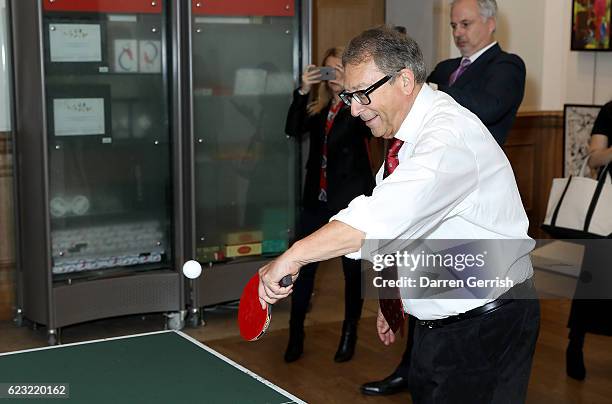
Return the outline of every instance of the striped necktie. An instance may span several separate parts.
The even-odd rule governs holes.
[[[450,76],[448,85],[451,86],[455,83],[458,78],[465,72],[471,63],[470,59],[466,58],[462,59],[459,66]]]

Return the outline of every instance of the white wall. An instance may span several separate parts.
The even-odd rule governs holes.
[[[520,110],[539,110],[543,96],[541,85],[544,67],[543,49],[544,51],[545,12],[546,0],[498,0],[498,12],[496,36],[503,50],[519,55],[524,61],[527,69],[525,94]]]
[[[611,100],[612,100],[612,53],[600,53],[595,56],[596,60],[595,69],[596,75],[595,86],[593,99],[593,103],[598,104],[603,104]]]
[[[541,79],[541,103],[535,110],[558,110],[562,109],[563,100],[565,99],[565,81],[567,76],[567,72],[566,55],[567,57],[570,41],[570,30],[567,29],[570,19],[570,13],[565,13],[563,2],[556,0],[544,0],[546,9],[544,22],[544,33],[542,45],[542,53],[543,67]],[[568,24],[562,24],[563,20]]]
[[[431,70],[437,61],[435,57],[435,33],[433,21],[433,11],[432,2],[428,0],[386,0],[385,5],[385,22],[389,25],[398,25],[407,27],[407,34],[416,40],[421,48],[428,72]]]
[[[571,0],[497,0],[499,9],[496,38],[504,50],[521,55],[527,67],[526,92],[520,111],[539,111],[562,110],[565,103],[589,104],[602,104],[612,99],[612,52],[570,52],[571,16]],[[432,46],[437,49],[424,50],[424,54],[432,54],[436,62],[449,57],[458,57],[459,55],[450,36],[450,31],[447,27],[450,17],[449,0],[424,0],[417,8],[414,4],[416,0],[387,0],[387,14],[389,19],[393,15],[392,24],[406,25],[409,32],[411,21],[419,21],[418,13],[423,9],[434,9],[434,33],[430,42],[418,42],[424,46]],[[402,23],[397,20],[396,16],[411,16]],[[436,33],[445,37],[436,39]]]
[[[612,53],[604,52],[580,52],[570,51],[571,21],[571,1],[546,0],[546,22],[543,49],[544,69],[542,75],[542,88],[543,98],[539,110],[561,110],[564,103],[589,104],[602,104],[612,99]]]

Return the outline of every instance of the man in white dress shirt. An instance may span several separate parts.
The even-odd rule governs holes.
[[[351,41],[344,54],[345,82],[342,97],[351,107],[352,115],[362,118],[375,136],[389,140],[391,153],[377,175],[377,184],[371,196],[359,196],[318,231],[299,241],[277,259],[260,269],[260,299],[271,304],[290,295],[292,287],[280,287],[279,280],[289,273],[295,278],[304,264],[344,255],[359,259],[364,240],[389,239],[492,239],[527,240],[528,222],[509,162],[487,129],[475,115],[455,102],[451,97],[424,84],[426,76],[422,55],[415,41],[389,28],[383,27],[365,31]],[[516,284],[499,299],[403,299],[403,309],[418,318],[411,361],[410,388],[414,403],[462,402],[479,403],[523,402],[525,397],[539,325],[539,305],[536,299],[514,299],[516,289],[530,290],[533,272],[527,251],[519,251],[512,257],[505,257],[510,263],[505,274]],[[378,336],[386,346],[397,338],[380,309],[377,321]]]
[[[452,0],[450,4],[451,10],[450,21],[454,42],[462,57],[445,60],[437,64],[426,80],[431,87],[443,91],[464,107],[471,111],[482,121],[499,145],[503,145],[513,124],[524,94],[526,70],[525,65],[520,57],[503,51],[495,39],[498,6],[496,0]],[[368,395],[390,395],[406,390],[409,383],[410,359],[413,342],[414,318],[409,316],[408,335],[406,339],[406,348],[398,365],[391,374],[382,379],[365,383],[361,387],[361,393]]]

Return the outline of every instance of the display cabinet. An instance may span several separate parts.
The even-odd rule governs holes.
[[[285,118],[302,66],[310,59],[310,0],[176,0],[14,0],[10,2],[14,42],[17,178],[18,234],[18,322],[23,318],[48,326],[50,343],[56,343],[59,328],[88,320],[139,313],[167,312],[169,327],[181,328],[187,307],[194,325],[200,324],[200,308],[238,299],[249,277],[266,262],[283,252],[292,240],[301,191],[301,148],[299,142],[284,135]],[[200,278],[187,282],[180,272],[183,263],[196,258],[205,268]]]
[[[48,327],[50,344],[57,342],[57,329],[67,325],[100,318],[146,312],[170,312],[171,327],[179,327],[185,305],[184,279],[177,269],[183,261],[183,222],[180,208],[183,204],[182,151],[182,110],[180,106],[180,28],[181,2],[154,0],[27,0],[10,2],[14,41],[17,174],[19,231],[19,304],[18,321],[23,317]]]
[[[296,81],[299,77],[303,61],[308,59],[310,1],[274,0],[201,1],[193,0],[188,11],[188,64],[189,138],[186,142],[186,181],[187,222],[192,224],[185,236],[187,254],[205,265],[203,275],[192,283],[191,320],[197,323],[199,307],[238,299],[243,287],[254,272],[272,258],[283,252],[294,235],[296,214],[301,187],[300,148],[298,143],[284,134],[285,119]]]

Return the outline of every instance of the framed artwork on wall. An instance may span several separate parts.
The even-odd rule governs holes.
[[[564,176],[575,175],[579,174],[582,165],[588,153],[589,140],[594,123],[601,108],[599,105],[564,104]]]
[[[612,51],[610,22],[612,17],[612,0],[572,0],[572,15],[571,50],[580,51]]]

